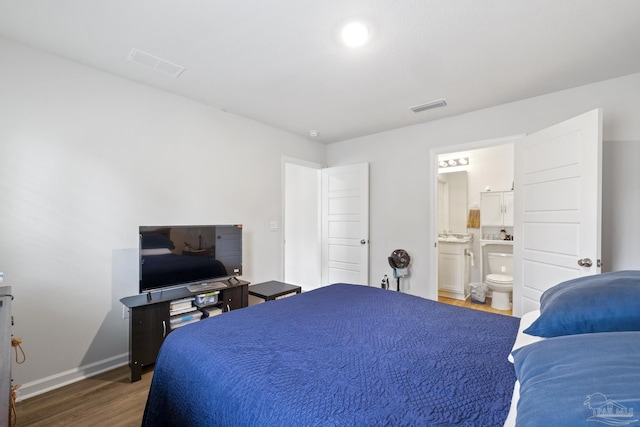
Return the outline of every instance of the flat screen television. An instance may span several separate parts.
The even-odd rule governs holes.
[[[140,258],[140,293],[198,283],[228,279],[242,274],[242,225],[180,225],[176,226],[139,226]]]

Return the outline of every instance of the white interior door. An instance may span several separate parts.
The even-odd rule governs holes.
[[[601,241],[601,168],[602,146],[602,111],[597,109],[527,136],[515,144],[515,182],[514,267],[513,312],[516,317],[539,308],[539,299],[543,292],[557,283],[578,277],[600,273]]]
[[[369,265],[369,172],[368,163],[322,169],[322,222],[322,285],[341,282],[368,285]]]

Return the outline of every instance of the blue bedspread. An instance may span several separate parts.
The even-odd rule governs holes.
[[[233,311],[183,327],[169,334],[158,356],[143,422],[144,426],[339,426],[413,425],[428,426],[502,426],[508,412],[515,379],[514,368],[507,358],[516,336],[519,319],[451,306],[404,294],[358,285],[337,284],[288,298]]]

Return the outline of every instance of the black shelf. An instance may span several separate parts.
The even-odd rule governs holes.
[[[140,381],[143,367],[155,363],[160,348],[167,335],[171,332],[170,321],[170,305],[172,301],[195,296],[206,292],[191,292],[185,287],[177,288],[130,296],[120,300],[130,311],[129,365],[131,370],[131,382]],[[218,289],[219,293],[218,302],[206,306],[223,306],[223,312],[246,307],[248,303],[248,282],[235,279],[229,279],[227,288]]]

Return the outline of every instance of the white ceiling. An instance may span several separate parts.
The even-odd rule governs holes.
[[[119,76],[156,87],[310,138],[309,130],[319,130],[317,140],[328,143],[449,116],[624,75],[640,72],[640,0],[167,0],[0,0],[0,35]],[[126,60],[133,47],[187,68],[178,79]],[[368,24],[372,34],[371,42],[358,49],[343,47],[338,38],[339,27],[354,18]],[[445,97],[449,106],[415,114],[407,108]]]

